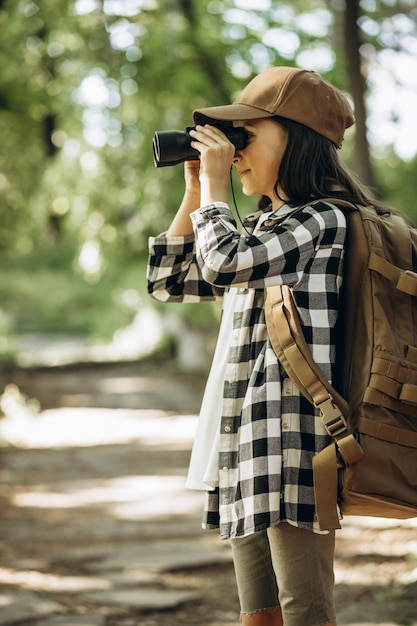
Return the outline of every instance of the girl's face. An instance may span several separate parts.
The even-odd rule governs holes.
[[[233,162],[241,179],[244,195],[264,195],[270,198],[274,209],[279,208],[284,202],[277,197],[274,190],[282,158],[287,145],[288,135],[286,129],[272,119],[267,118],[233,122],[235,127],[243,127],[248,132],[249,138],[247,146],[242,150],[236,152]],[[278,184],[278,188],[281,198],[288,200],[281,190]]]

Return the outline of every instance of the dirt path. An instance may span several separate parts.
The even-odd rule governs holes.
[[[8,385],[1,404],[8,416],[0,422],[0,435],[9,444],[0,449],[0,625],[18,624],[37,626],[170,626],[191,625],[238,626],[238,603],[229,548],[216,534],[200,531],[201,494],[184,489],[184,479],[205,378],[198,375],[177,375],[161,364],[128,364],[117,366],[71,367],[50,370],[16,371],[0,377],[0,392]],[[338,536],[336,565],[338,625],[417,625],[417,524],[359,518],[347,520]],[[40,401],[40,412],[33,411],[32,398]]]

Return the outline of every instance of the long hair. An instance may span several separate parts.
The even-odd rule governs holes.
[[[294,121],[279,117],[273,119],[287,130],[288,134],[287,146],[282,159],[274,189],[276,196],[280,199],[279,188],[288,197],[290,202],[298,204],[303,204],[315,199],[330,197],[343,199],[357,204],[378,206],[379,203],[369,190],[356,179],[354,175],[350,173],[338,154],[336,146],[329,140],[307,127]],[[260,196],[259,207],[264,209],[270,204],[271,199],[265,196]]]

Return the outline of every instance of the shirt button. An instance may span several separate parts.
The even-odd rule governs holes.
[[[225,426],[224,431],[228,433],[231,432],[231,427],[229,426]]]
[[[289,430],[289,423],[285,422],[284,422],[282,427],[284,431],[285,430]]]
[[[229,470],[230,469],[226,466],[225,465],[222,469],[223,471],[227,473]]]

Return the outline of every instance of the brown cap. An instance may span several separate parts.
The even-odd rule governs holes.
[[[233,121],[255,119],[279,116],[298,122],[312,129],[330,140],[339,148],[342,144],[345,130],[354,124],[354,116],[348,101],[344,95],[316,72],[307,70],[287,67],[272,67],[260,73],[245,87],[237,99],[230,105],[212,107],[194,110],[193,115],[195,124],[211,123],[215,121]]]

